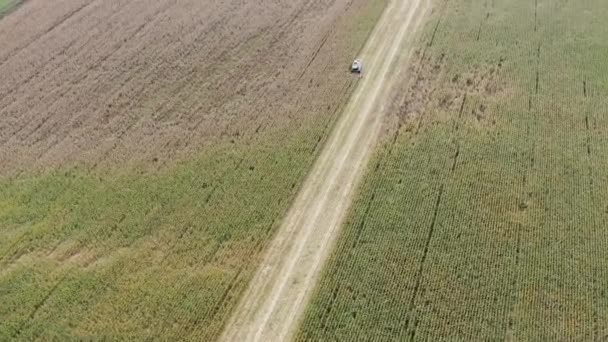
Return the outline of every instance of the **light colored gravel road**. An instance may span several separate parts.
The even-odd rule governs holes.
[[[399,80],[400,69],[407,65],[408,52],[407,45],[420,25],[429,7],[429,0],[393,0],[389,4],[362,52],[365,66],[365,73],[327,143],[320,155],[269,248],[265,258],[220,338],[221,341],[286,341],[292,338],[324,264],[333,249],[340,227],[364,172],[380,131],[384,104],[388,102],[391,85]]]

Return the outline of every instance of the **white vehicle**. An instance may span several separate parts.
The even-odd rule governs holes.
[[[363,63],[361,59],[355,59],[352,64],[351,67],[351,72],[359,74],[361,74],[363,70]]]

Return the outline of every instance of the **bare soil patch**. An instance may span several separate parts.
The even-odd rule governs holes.
[[[413,60],[417,61],[409,66],[406,81],[393,100],[391,113],[399,119],[395,120],[400,128],[402,126],[408,131],[420,129],[421,116],[434,113],[443,113],[447,115],[471,115],[477,122],[490,126],[495,124],[495,120],[487,115],[489,101],[498,98],[505,90],[506,86],[499,76],[501,72],[503,60],[495,61],[489,61],[484,64],[469,65],[462,70],[446,70],[445,66],[447,57],[445,53],[435,56],[426,53],[424,49],[417,49],[414,53]],[[476,98],[483,98],[486,102],[475,103],[472,108],[466,107],[466,113],[463,113],[467,97],[471,99]]]

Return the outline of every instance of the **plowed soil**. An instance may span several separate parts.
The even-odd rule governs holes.
[[[73,164],[94,168],[135,163],[164,162],[189,155],[220,140],[239,143],[271,127],[285,127],[302,117],[301,104],[309,98],[319,97],[331,83],[311,84],[309,75],[325,72],[321,70],[306,71],[328,39],[337,18],[353,7],[361,6],[360,1],[299,1],[262,3],[258,1],[226,1],[204,2],[191,0],[169,1],[71,0],[49,1],[31,0],[0,22],[0,148],[0,174],[34,170]],[[347,63],[351,56],[321,55],[325,62],[334,58],[336,63]]]

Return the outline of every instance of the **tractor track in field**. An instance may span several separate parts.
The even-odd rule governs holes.
[[[220,341],[285,341],[293,337],[324,264],[330,254],[357,186],[366,168],[372,151],[380,132],[384,104],[388,102],[391,87],[398,79],[409,58],[408,46],[430,5],[430,0],[393,1],[388,5],[362,52],[366,70],[344,111],[272,242],[257,272],[223,331]]]

